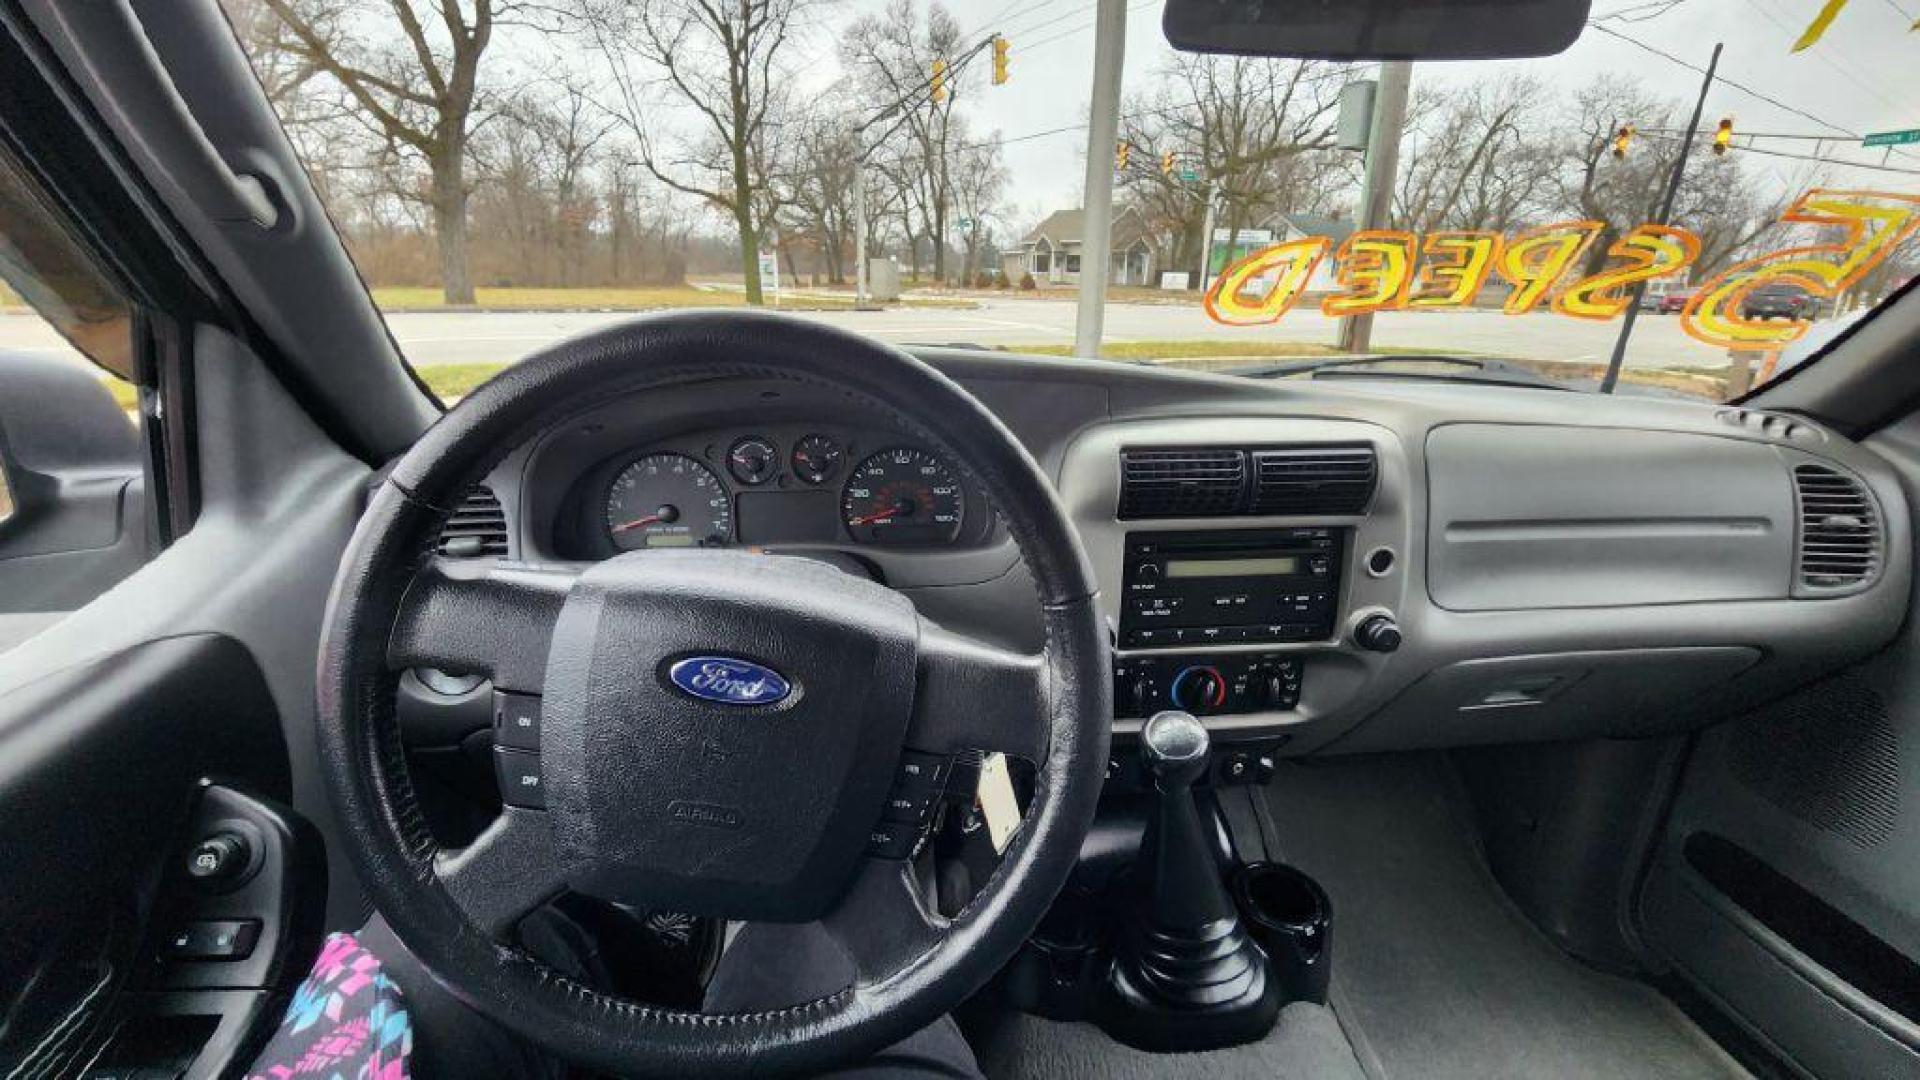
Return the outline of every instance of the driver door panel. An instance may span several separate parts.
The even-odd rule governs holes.
[[[26,1069],[28,1075],[71,1075],[117,1025],[129,993],[176,979],[156,958],[176,920],[187,916],[197,900],[183,893],[182,866],[194,839],[190,825],[211,784],[278,803],[289,796],[288,761],[271,695],[258,666],[239,642],[213,633],[157,640],[45,676],[0,698],[0,818],[18,842],[0,846],[0,927],[0,1060]],[[310,949],[318,920],[299,928],[274,926],[271,950]],[[301,846],[267,838],[265,846],[276,850]]]

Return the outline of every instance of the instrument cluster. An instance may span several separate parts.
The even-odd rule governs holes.
[[[992,527],[992,514],[943,455],[892,433],[822,425],[768,424],[742,430],[704,431],[622,451],[598,463],[575,485],[557,545],[576,557],[600,557],[631,550],[698,546],[835,545],[882,548],[940,548],[983,541]]]

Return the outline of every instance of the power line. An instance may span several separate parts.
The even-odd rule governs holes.
[[[1036,41],[1032,41],[1013,51],[1019,53],[1025,53],[1047,44],[1083,33],[1092,28],[1097,23],[1097,19],[1060,31]],[[1129,8],[1129,12],[1136,12],[1157,4],[1161,0],[1143,0]],[[1031,33],[1041,27],[1029,27],[1025,32]],[[1082,5],[1081,10],[1093,5]],[[1078,12],[1068,12],[1069,16]]]
[[[1851,138],[1860,138],[1859,134],[1804,110],[1790,105],[1762,92],[1746,86],[1724,76],[1716,76],[1715,82],[1727,86],[1780,109],[1834,130]],[[1693,63],[1592,20],[1587,24],[1592,28],[1619,39],[1656,56],[1700,74],[1705,74],[1705,69]]]
[[[1849,66],[1841,63],[1825,51],[1825,46],[1831,42],[1831,38],[1825,38],[1810,50],[1815,57],[1835,70],[1850,82],[1897,111],[1905,107],[1858,77]],[[1761,0],[1748,0],[1749,5],[1786,34],[1793,36],[1796,32],[1785,23],[1768,7],[1763,5]]]

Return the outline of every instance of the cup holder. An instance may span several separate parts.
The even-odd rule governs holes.
[[[1322,1004],[1326,1003],[1332,959],[1331,924],[1332,910],[1329,898],[1317,881],[1291,865],[1257,861],[1238,868],[1232,879],[1232,895],[1250,932],[1269,957],[1287,1001],[1303,1000]]]

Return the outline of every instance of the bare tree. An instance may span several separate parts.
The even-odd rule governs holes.
[[[1333,160],[1314,153],[1330,145],[1339,86],[1347,79],[1346,67],[1315,62],[1182,54],[1163,68],[1154,87],[1127,105],[1120,135],[1132,148],[1121,186],[1156,231],[1169,238],[1167,256],[1179,264],[1198,256],[1207,197],[1219,199],[1222,225],[1232,231],[1274,212],[1307,210]],[[1170,151],[1179,166],[1169,175],[1159,169],[1159,158]]]
[[[778,90],[782,52],[814,0],[585,0],[585,21],[609,66],[621,100],[620,116],[637,146],[642,166],[663,185],[699,199],[731,217],[738,238],[747,299],[753,305],[763,302],[758,260],[762,224],[778,206],[768,165],[769,139],[780,122],[781,97]],[[668,149],[657,145],[647,122],[642,90],[647,82],[633,72],[629,58],[636,56],[660,71],[672,95],[700,115],[702,131],[682,144]]]
[[[992,138],[979,141],[961,140],[954,154],[953,185],[954,207],[965,222],[960,234],[962,261],[959,281],[969,285],[981,268],[979,260],[983,244],[991,235],[991,225],[1000,215],[1009,177],[999,133],[995,132]]]
[[[1508,230],[1540,202],[1538,193],[1550,187],[1558,165],[1549,152],[1540,114],[1545,89],[1535,77],[1525,75],[1486,80],[1468,86],[1436,88],[1415,93],[1394,202],[1394,222],[1401,227],[1421,232],[1441,229]]]
[[[470,0],[471,14],[459,0],[387,0],[386,16],[377,15],[374,6],[341,0],[261,0],[286,26],[285,48],[289,54],[335,81],[388,143],[418,155],[427,168],[444,295],[449,303],[472,303],[474,298],[468,248],[466,164],[480,93],[480,66],[502,16],[524,6],[513,0]]]
[[[830,283],[845,283],[855,234],[854,185],[860,173],[856,165],[859,141],[852,109],[837,94],[819,103],[793,129],[788,201],[793,227],[782,232],[803,235],[818,251]]]
[[[845,33],[847,62],[870,99],[878,103],[898,103],[902,111],[897,128],[908,144],[897,156],[905,166],[895,173],[905,182],[902,191],[912,205],[921,237],[930,247],[935,279],[946,281],[947,225],[954,195],[953,149],[965,139],[956,139],[955,109],[963,94],[960,31],[955,18],[939,0],[930,0],[923,19],[916,11],[916,0],[892,0],[884,12],[858,19]],[[940,100],[933,100],[930,83],[935,62],[946,63]],[[913,276],[918,277],[917,251],[913,259]]]

